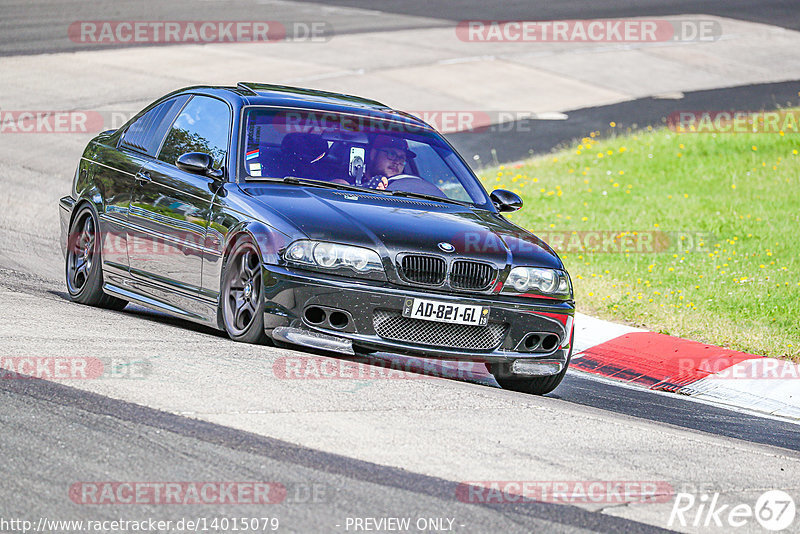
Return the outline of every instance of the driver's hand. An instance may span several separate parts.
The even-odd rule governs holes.
[[[366,184],[366,187],[379,190],[384,190],[388,185],[388,178],[384,176],[378,176],[374,176],[369,179]]]

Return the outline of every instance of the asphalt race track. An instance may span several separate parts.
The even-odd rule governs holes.
[[[307,0],[296,2],[280,0],[204,0],[201,5],[204,19],[235,20],[251,20],[255,15],[273,20],[313,20],[322,15],[339,34],[407,29],[438,26],[449,26],[458,21],[470,19],[485,20],[543,20],[613,18],[674,15],[689,13],[701,13],[769,24],[799,31],[800,25],[795,2],[791,0],[766,0],[759,2],[744,0],[723,1],[713,0],[646,0],[633,3],[626,0],[607,0],[589,3],[579,0],[552,2],[545,0],[517,0],[491,3],[478,0],[453,0],[432,2],[427,0],[375,0],[367,2],[356,0],[336,0],[320,3]],[[34,3],[24,0],[4,0],[3,6],[2,34],[0,38],[0,55],[47,53],[80,49],[61,32],[53,29],[64,23],[79,20],[187,20],[187,13],[195,12],[197,3],[190,0],[178,0],[155,4],[140,0],[69,2],[62,0],[41,0]]]
[[[353,518],[404,518],[432,520],[423,531],[492,532],[667,532],[672,500],[644,504],[606,503],[484,503],[459,500],[458,484],[465,481],[662,481],[677,492],[708,496],[718,492],[726,504],[753,503],[768,488],[800,491],[800,424],[734,411],[672,395],[633,388],[572,371],[553,394],[539,398],[500,389],[487,374],[367,380],[289,380],[274,372],[282,359],[330,356],[234,343],[218,332],[133,305],[118,313],[73,304],[66,297],[55,200],[68,193],[77,158],[91,135],[0,135],[0,357],[86,356],[113,359],[117,375],[95,380],[0,380],[0,531],[22,532],[2,525],[2,519],[51,520],[170,520],[230,517],[278,517],[281,532],[354,532]],[[800,30],[800,11],[794,2],[637,2],[503,2],[492,8],[485,2],[375,1],[368,4],[342,0],[325,3],[274,1],[189,3],[17,1],[0,4],[0,72],[18,72],[54,53],[70,53],[79,49],[56,28],[75,20],[153,20],[204,19],[245,20],[266,6],[275,20],[327,18],[339,34],[445,27],[465,18],[591,18],[704,13],[779,26],[791,30]],[[100,481],[129,482],[269,481],[284,485],[288,493],[281,504],[168,505],[83,504],[70,497],[73,485]],[[119,95],[84,83],[85,63],[77,67],[29,72],[1,83],[0,110],[9,108],[5,101],[30,102],[31,109],[70,109],[94,94],[105,109],[140,107],[147,101],[135,87],[148,77],[135,77]],[[676,105],[667,99],[641,99],[574,110],[567,121],[546,121],[531,132],[540,153],[625,116],[624,126],[656,123]],[[686,93],[690,105],[753,109],[798,102],[797,84],[777,82]],[[502,161],[526,156],[532,141],[491,134]],[[486,161],[485,139],[453,135],[454,144]],[[722,529],[671,526],[687,532],[726,532]],[[765,532],[756,522],[751,522],[735,532]],[[366,365],[377,366],[392,356],[380,354]],[[123,47],[96,52],[113,58]],[[52,532],[89,530],[51,527]],[[187,84],[175,73],[175,87]]]

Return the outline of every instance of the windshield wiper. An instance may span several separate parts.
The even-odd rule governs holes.
[[[292,176],[287,176],[282,179],[283,182],[298,185],[303,185],[316,186],[326,188],[339,189],[358,192],[381,193],[385,191],[383,191],[347,184],[309,179]]]
[[[364,189],[346,184],[310,179],[293,176],[285,176],[282,180],[283,182],[298,185],[308,185],[326,188],[353,190],[361,191]]]
[[[451,203],[463,206],[471,207],[473,204],[457,200],[430,194],[411,192],[405,191],[403,190],[389,191],[383,190],[393,196],[397,196],[415,198],[442,202]]]

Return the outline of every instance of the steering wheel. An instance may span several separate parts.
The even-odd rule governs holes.
[[[408,174],[399,174],[388,179],[388,184],[385,190],[394,191],[402,191],[432,195],[438,196],[442,198],[447,198],[444,192],[435,185],[420,177]]]

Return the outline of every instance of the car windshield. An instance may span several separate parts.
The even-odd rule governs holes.
[[[352,186],[436,197],[482,206],[488,203],[487,195],[472,172],[440,135],[398,115],[397,120],[323,111],[278,109],[263,107],[245,108],[240,175],[251,181],[292,177],[323,182],[330,186],[340,185],[344,188]]]

